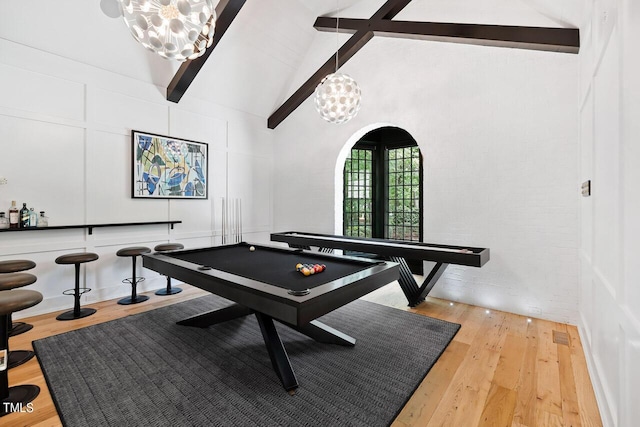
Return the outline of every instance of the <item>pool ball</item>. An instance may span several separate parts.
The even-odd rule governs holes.
[[[302,269],[303,265],[304,264],[298,263],[295,268],[296,268],[296,271],[300,271]]]
[[[254,250],[255,252],[255,247],[254,246],[250,246],[249,249],[249,250],[253,252]]]
[[[305,276],[309,276],[311,274],[309,269],[308,269],[305,267],[304,266],[301,270],[302,274]]]

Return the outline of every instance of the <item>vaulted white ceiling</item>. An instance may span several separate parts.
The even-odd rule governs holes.
[[[188,90],[187,94],[233,108],[267,117],[296,89],[300,79],[300,69],[316,69],[334,53],[338,39],[342,43],[348,36],[315,31],[313,24],[316,17],[323,15],[335,16],[336,2],[329,0],[248,0]],[[0,37],[10,41],[166,88],[179,64],[168,61],[146,50],[133,39],[122,20],[107,17],[101,10],[99,0],[59,0],[53,1],[22,0],[0,2]],[[558,27],[565,26],[579,26],[585,0],[413,0],[396,18],[403,20]],[[369,18],[386,0],[339,0],[339,17]],[[376,55],[369,49],[358,54]],[[309,51],[312,46],[322,46],[316,51]]]

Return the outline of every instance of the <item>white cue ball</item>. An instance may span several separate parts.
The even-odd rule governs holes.
[[[255,247],[254,246],[250,246],[249,250],[251,251],[255,251]]]

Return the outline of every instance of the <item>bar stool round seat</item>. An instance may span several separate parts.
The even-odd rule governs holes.
[[[0,316],[6,315],[29,308],[36,305],[42,301],[42,294],[39,292],[31,290],[15,290],[13,291],[4,291],[0,293]]]
[[[36,282],[38,278],[34,275],[29,273],[9,273],[0,275],[0,291],[9,290],[26,286],[30,285]]]
[[[121,249],[116,252],[116,255],[120,257],[131,257],[132,261],[132,277],[123,280],[122,283],[127,283],[131,285],[132,292],[130,297],[124,298],[118,301],[118,304],[125,305],[135,304],[143,302],[149,299],[149,297],[145,295],[137,295],[137,284],[145,280],[145,277],[137,277],[136,272],[136,261],[137,257],[145,253],[150,253],[152,249],[142,246],[136,246],[134,247],[126,247]]]
[[[0,261],[0,274],[9,273],[19,272],[28,270],[32,269],[36,267],[36,263],[30,260],[9,260],[5,261]]]
[[[151,252],[150,248],[141,246],[138,246],[134,247],[129,247],[123,248],[117,251],[116,255],[121,257],[136,256],[142,255],[142,254]]]
[[[159,244],[154,247],[154,250],[158,252],[163,252],[175,250],[184,249],[184,245],[180,243],[162,243],[164,244]]]
[[[73,289],[68,289],[62,292],[65,295],[69,295],[74,297],[74,308],[61,314],[56,317],[57,320],[72,320],[86,317],[95,313],[97,309],[91,308],[80,308],[80,298],[85,293],[91,291],[91,288],[85,287],[80,287],[80,264],[94,261],[100,258],[97,254],[88,252],[61,255],[55,259],[56,264],[64,265],[73,264],[75,265],[75,285]]]
[[[156,295],[164,296],[173,295],[178,293],[182,291],[182,288],[173,287],[172,289],[171,282],[171,277],[166,275],[167,281],[167,285],[165,289],[161,289],[155,292]],[[164,252],[182,249],[184,249],[184,245],[180,243],[166,243],[162,244],[159,244],[154,247],[155,252]]]
[[[10,315],[14,312],[26,309],[36,305],[42,301],[42,294],[36,291],[17,289],[19,290],[0,291],[0,349],[9,350],[8,340],[9,338],[9,329],[11,324]],[[0,417],[8,413],[6,408],[14,407],[18,404],[26,405],[37,397],[40,391],[39,387],[35,385],[22,385],[11,387],[8,384],[8,369],[0,370]]]

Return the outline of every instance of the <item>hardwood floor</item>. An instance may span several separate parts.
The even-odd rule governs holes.
[[[368,300],[461,324],[461,329],[398,416],[392,426],[407,426],[507,426],[518,427],[549,426],[602,426],[577,329],[573,326],[535,319],[529,323],[523,316],[494,311],[487,313],[484,308],[430,298],[415,309],[409,309],[397,284],[392,284],[364,297]],[[56,313],[21,319],[35,326],[30,332],[9,339],[11,349],[32,349],[30,341],[202,296],[208,293],[187,285],[179,285],[185,290],[176,296],[160,297],[150,293],[151,301],[131,306],[118,306],[115,300],[86,305],[99,309],[97,313],[87,318],[64,322],[55,320]],[[33,359],[25,364],[9,371],[9,385],[34,384],[41,386],[41,392],[34,402],[32,412],[12,413],[0,419],[0,425],[23,426],[57,426],[61,424],[37,361]]]
[[[461,329],[398,416],[392,426],[406,426],[507,426],[518,427],[549,426],[602,426],[601,420],[576,326],[535,319],[498,311],[487,312],[485,308],[430,298],[414,309],[408,309],[402,296],[392,284],[370,294],[363,299],[382,303],[387,300],[391,305],[425,315],[461,324]]]

